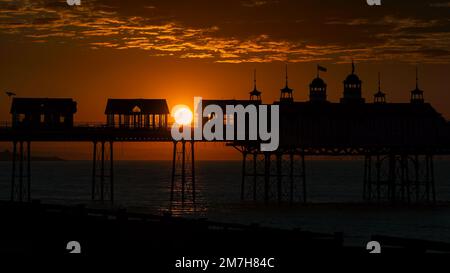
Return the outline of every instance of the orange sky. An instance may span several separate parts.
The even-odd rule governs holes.
[[[0,92],[13,91],[20,97],[73,97],[78,103],[78,112],[75,117],[76,122],[105,121],[104,110],[107,98],[167,98],[170,107],[180,103],[191,105],[194,95],[210,99],[246,98],[252,87],[253,69],[257,69],[258,87],[263,93],[263,101],[269,103],[277,99],[284,84],[284,63],[289,62],[289,81],[296,100],[307,100],[308,85],[316,73],[315,68],[318,62],[329,70],[321,75],[327,83],[329,100],[337,102],[342,95],[342,81],[349,72],[351,59],[355,59],[357,73],[363,81],[363,95],[369,102],[377,89],[377,73],[381,72],[383,90],[392,102],[409,101],[409,91],[414,88],[415,66],[419,64],[421,90],[425,90],[425,99],[446,117],[450,116],[450,5],[435,5],[435,1],[416,1],[389,3],[378,9],[368,7],[363,0],[339,1],[239,1],[199,1],[113,1],[106,0],[82,1],[82,6],[77,8],[67,7],[65,1],[39,0],[0,0]],[[170,150],[164,145],[140,144],[118,144],[118,149],[129,151],[115,154],[122,159],[170,159]],[[66,158],[81,159],[90,157],[90,145],[39,144],[34,148],[37,154],[56,154]],[[235,159],[240,155],[220,144],[211,144],[201,148],[197,154],[200,159]],[[0,99],[0,120],[9,120],[9,100],[4,94]],[[2,144],[0,148],[9,148]]]

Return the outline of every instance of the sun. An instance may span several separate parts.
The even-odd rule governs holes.
[[[175,122],[181,125],[190,125],[192,122],[193,118],[193,114],[189,107],[185,105],[177,105],[173,107],[171,112],[172,114],[172,116],[175,120]]]

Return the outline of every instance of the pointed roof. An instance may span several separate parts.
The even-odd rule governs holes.
[[[285,83],[285,87],[281,89],[281,92],[286,93],[292,93],[293,91],[293,89],[289,88],[288,83],[288,70],[287,65],[286,63]]]
[[[250,93],[250,95],[254,96],[258,96],[262,94],[261,93],[258,89],[257,91],[256,78],[256,68],[254,71],[254,88]]]
[[[413,94],[422,94],[425,92],[419,88],[418,70],[417,66],[416,68],[416,84],[415,89],[410,92]]]
[[[386,94],[381,91],[381,84],[380,73],[378,73],[378,92],[377,92],[373,95],[376,97],[385,97]]]

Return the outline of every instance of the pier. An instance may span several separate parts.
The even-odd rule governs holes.
[[[280,106],[280,146],[275,152],[260,151],[259,141],[220,141],[242,153],[241,199],[267,202],[307,202],[306,159],[315,156],[358,156],[364,159],[363,194],[363,199],[368,202],[417,203],[436,203],[436,195],[433,160],[436,155],[450,155],[450,124],[430,104],[425,102],[417,81],[409,102],[401,103],[388,103],[380,87],[374,95],[373,103],[361,98],[361,83],[352,65],[352,73],[345,79],[343,98],[337,103],[327,101],[325,82],[318,75],[310,84],[310,101],[296,102],[286,80],[286,85],[281,91],[280,100],[272,103]],[[114,144],[120,142],[168,142],[173,144],[170,201],[195,202],[195,146],[208,140],[174,141],[170,134],[169,109],[165,99],[109,99],[106,104],[105,123],[75,124],[76,102],[70,99],[13,98],[11,112],[12,122],[0,128],[0,141],[13,143],[13,155],[11,169],[11,201],[32,201],[32,142],[88,142],[92,144],[92,200],[114,203]],[[256,82],[248,100],[206,100],[203,107],[213,103],[225,109],[225,105],[262,105],[261,92],[257,89]],[[224,120],[224,124],[237,120],[235,116]],[[180,196],[174,194],[180,189]]]

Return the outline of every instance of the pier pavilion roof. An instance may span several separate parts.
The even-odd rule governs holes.
[[[165,99],[108,99],[107,105],[105,110],[105,114],[132,114],[138,112],[144,114],[169,114],[170,112],[167,103]]]
[[[77,112],[77,103],[73,99],[69,98],[13,98],[10,113],[68,113],[72,114]]]

